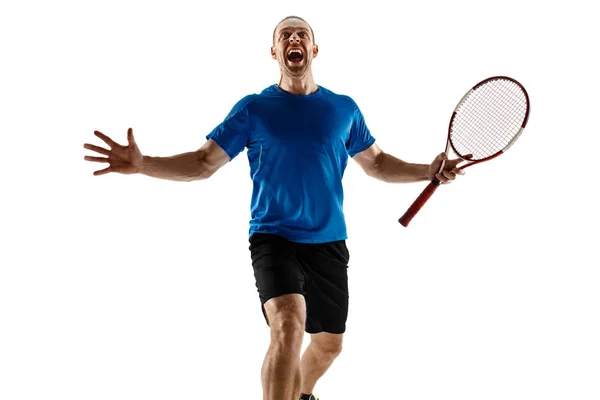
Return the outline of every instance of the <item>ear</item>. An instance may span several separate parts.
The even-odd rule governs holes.
[[[273,59],[277,59],[275,49],[273,45],[271,48],[271,55]]]
[[[315,44],[313,47],[313,58],[317,56],[318,54],[319,48],[318,50],[318,45]]]

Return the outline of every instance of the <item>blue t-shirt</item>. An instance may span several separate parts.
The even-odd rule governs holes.
[[[306,243],[322,243],[347,239],[346,225],[343,210],[343,194],[342,180],[348,158],[368,148],[375,142],[356,103],[348,96],[335,94],[320,85],[315,93],[307,95],[297,95],[284,92],[276,85],[271,85],[260,93],[246,96],[235,105],[227,117],[206,137],[216,142],[233,159],[247,147],[253,189],[251,204],[250,236],[256,232],[277,234],[291,241]]]

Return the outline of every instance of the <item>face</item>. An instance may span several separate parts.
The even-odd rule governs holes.
[[[302,75],[310,68],[313,58],[317,56],[318,48],[313,42],[310,27],[305,21],[292,18],[284,21],[276,28],[274,39],[274,43],[271,49],[272,58],[277,60],[282,71],[294,76],[298,76]]]

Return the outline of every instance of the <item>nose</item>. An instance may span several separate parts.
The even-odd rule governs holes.
[[[291,35],[289,39],[290,43],[299,42],[300,42],[300,37],[295,33]]]

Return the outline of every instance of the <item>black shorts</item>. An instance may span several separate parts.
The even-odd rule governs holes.
[[[344,240],[319,244],[309,244],[292,242],[282,237],[273,234],[255,233],[249,238],[252,263],[263,314],[267,320],[263,305],[270,299],[286,294],[298,293],[304,295],[307,309],[306,332],[311,333],[327,332],[332,333],[344,333],[348,312],[349,296],[347,271],[349,259],[349,253]]]

